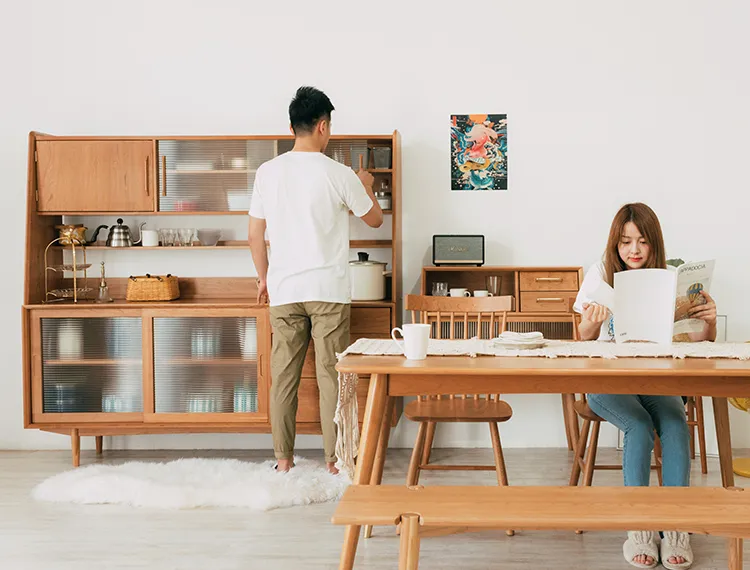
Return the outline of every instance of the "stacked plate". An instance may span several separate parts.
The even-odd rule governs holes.
[[[547,342],[544,338],[541,332],[519,333],[510,331],[506,331],[492,341],[493,345],[499,347],[516,350],[531,349],[537,349],[546,346]]]

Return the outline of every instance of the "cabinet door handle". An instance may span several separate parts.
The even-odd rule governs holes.
[[[149,156],[147,155],[145,159],[145,189],[147,196],[150,196],[149,179]]]
[[[165,197],[167,196],[167,159],[164,154],[162,157],[162,196]]]
[[[541,303],[545,302],[556,303],[560,302],[564,302],[564,298],[553,298],[549,297],[551,298],[537,298],[536,301]]]
[[[537,282],[562,282],[563,280],[562,278],[558,277],[539,277],[535,278],[536,283]]]

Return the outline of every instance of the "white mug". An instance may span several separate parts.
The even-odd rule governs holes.
[[[451,297],[470,297],[471,293],[465,288],[451,288],[449,292]]]
[[[404,352],[407,359],[412,360],[424,360],[427,355],[427,351],[431,326],[427,324],[405,324],[402,329],[397,327],[393,329],[391,335],[393,340]],[[403,338],[403,342],[396,338],[396,332],[399,332]]]
[[[142,246],[147,247],[154,247],[159,245],[159,236],[157,230],[145,230],[145,228],[142,232]]]
[[[474,297],[491,297],[494,295],[493,294],[486,290],[477,290],[475,291],[474,292]]]

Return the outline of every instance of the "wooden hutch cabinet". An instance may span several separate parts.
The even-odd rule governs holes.
[[[94,290],[74,302],[64,299],[49,303],[49,290],[67,291],[73,287],[70,247],[50,243],[58,237],[57,225],[94,215],[203,216],[247,216],[255,174],[259,165],[292,148],[293,138],[283,136],[129,137],[61,137],[30,133],[29,154],[25,282],[23,313],[24,427],[71,436],[74,466],[80,462],[80,436],[94,436],[100,453],[103,436],[169,433],[270,433],[269,411],[271,334],[267,306],[257,304],[254,277],[180,277],[180,299],[168,302],[126,302],[127,274],[106,277],[113,303],[96,304]],[[367,162],[370,147],[390,148],[390,168],[371,169],[378,189],[383,179],[393,198],[383,227],[390,227],[390,239],[363,239],[350,242],[352,260],[358,249],[386,251],[389,259],[385,301],[353,302],[351,330],[352,340],[363,337],[386,338],[401,319],[401,213],[400,134],[333,136],[325,153],[356,169],[361,154]],[[303,370],[299,394],[298,433],[321,433],[313,347],[311,343]],[[117,257],[124,248],[146,257],[154,250],[169,251],[167,246],[112,248],[99,241],[85,246],[88,253],[104,250]],[[187,245],[181,250],[248,250],[246,240],[220,241],[214,246]],[[363,377],[359,385],[360,415],[364,410],[369,379]],[[96,288],[98,267],[90,268],[89,282]],[[401,411],[398,405],[392,421],[397,422]]]

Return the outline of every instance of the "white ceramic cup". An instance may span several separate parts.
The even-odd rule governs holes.
[[[493,294],[486,290],[475,290],[473,293],[474,297],[491,297],[494,295]]]
[[[397,327],[393,329],[391,334],[392,338],[403,351],[407,359],[412,360],[424,360],[426,357],[431,326],[427,324],[406,324],[401,328]],[[397,331],[403,337],[403,341],[396,338]]]
[[[449,292],[451,297],[470,297],[471,293],[465,288],[451,288]]]
[[[142,230],[142,246],[147,247],[154,247],[159,245],[159,236],[157,230]]]

